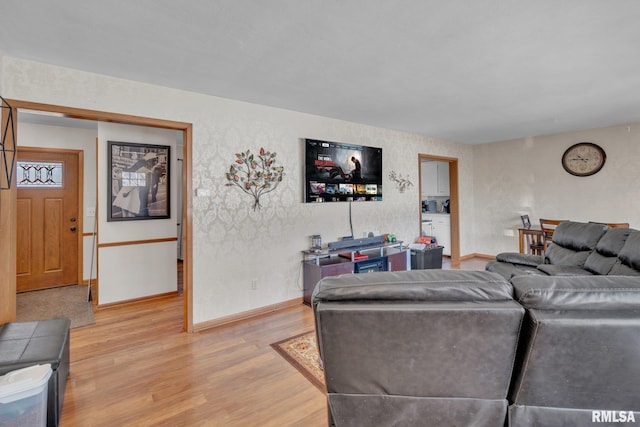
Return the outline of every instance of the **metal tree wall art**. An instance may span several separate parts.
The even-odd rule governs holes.
[[[400,193],[404,193],[404,192],[408,187],[413,186],[413,183],[410,181],[408,175],[407,178],[402,178],[402,174],[398,174],[394,171],[389,172],[389,179],[397,184],[395,185],[400,192]]]
[[[252,207],[254,211],[261,208],[260,197],[265,194],[275,190],[284,177],[283,166],[275,166],[276,160],[276,153],[267,151],[261,147],[259,154],[256,156],[248,150],[246,152],[236,153],[236,160],[230,167],[226,175],[228,181],[226,186],[236,186],[249,195],[252,196],[254,201]]]

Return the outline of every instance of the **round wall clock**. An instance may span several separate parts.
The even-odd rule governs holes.
[[[601,170],[604,165],[606,159],[606,155],[603,149],[599,146],[593,143],[587,142],[580,142],[569,147],[564,153],[562,157],[562,165],[567,172],[573,175],[582,177],[592,175]]]

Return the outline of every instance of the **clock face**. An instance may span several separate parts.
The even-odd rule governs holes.
[[[576,176],[588,176],[597,173],[604,165],[606,158],[604,150],[599,146],[595,144],[586,142],[582,142],[569,147],[565,152],[562,158],[562,164],[565,170],[569,173]]]

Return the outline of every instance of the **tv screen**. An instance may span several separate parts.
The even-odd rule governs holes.
[[[333,142],[310,139],[305,139],[305,202],[382,201],[382,149],[354,144]]]

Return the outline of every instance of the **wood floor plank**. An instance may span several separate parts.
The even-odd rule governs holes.
[[[314,328],[311,309],[303,305],[230,325],[191,334],[181,332],[182,296],[173,298],[96,310],[96,324],[71,330],[71,366],[60,426],[215,426],[290,425],[327,426],[326,397],[270,347],[271,343]]]
[[[60,427],[91,426],[231,426],[300,426],[311,427],[327,425],[327,408],[325,395],[271,348],[270,344],[315,329],[311,308],[303,305],[191,334],[182,332],[183,299],[178,296],[95,310],[96,324],[71,330],[71,365],[60,423]],[[487,260],[464,261],[459,268],[482,269]],[[442,268],[451,268],[445,262]]]

